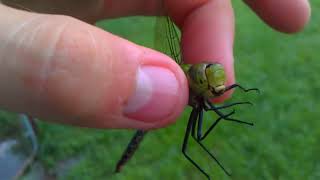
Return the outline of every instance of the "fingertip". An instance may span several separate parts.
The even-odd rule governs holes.
[[[233,44],[234,34],[234,18],[233,9],[230,1],[219,0],[217,1],[207,1],[191,11],[184,18],[182,30],[182,48],[184,61],[192,64],[204,62],[211,63],[217,63],[222,64],[225,69],[227,78],[226,86],[228,86],[235,83],[234,70]],[[223,101],[231,96],[231,92],[229,92],[218,98],[219,101]]]
[[[297,11],[296,17],[296,23],[292,23],[292,25],[291,26],[289,22],[289,26],[290,25],[287,29],[286,33],[294,33],[302,31],[304,28],[308,23],[310,19],[311,15],[311,7],[307,0],[305,2],[300,5],[302,6],[299,6],[299,11]]]
[[[276,0],[269,0],[253,1],[245,0],[246,4],[266,23],[271,27],[281,32],[288,33],[295,33],[301,31],[309,21],[311,12],[311,8],[309,2],[306,0],[284,0],[280,1]]]
[[[177,118],[181,113],[186,105],[188,97],[188,88],[185,76],[180,67],[170,58],[161,54],[152,52],[145,53],[145,54],[137,73],[136,86],[135,90],[128,100],[128,102],[124,109],[125,116],[131,119],[137,120],[149,124],[148,127],[142,127],[145,128],[157,128],[165,126],[175,122]]]

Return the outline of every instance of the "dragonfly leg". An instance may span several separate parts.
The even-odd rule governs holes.
[[[194,127],[196,124],[197,123],[197,134],[193,131],[191,135],[192,135],[193,139],[207,152],[210,156],[221,168],[228,176],[232,176],[231,175],[223,166],[213,154],[201,143],[202,130],[203,114],[203,110],[200,106],[198,113],[198,118],[196,123],[195,121],[193,125]],[[232,114],[235,112],[232,112],[226,115],[227,116]],[[222,119],[221,116],[220,119]],[[212,127],[211,131],[213,129]]]
[[[230,116],[236,112],[234,111],[233,111],[225,115],[224,116],[224,117],[220,117],[215,121],[214,122],[206,131],[202,137],[200,137],[200,141],[204,140],[207,136],[216,126],[225,116],[226,117]]]
[[[195,136],[196,132],[196,123],[195,121],[191,128],[191,136]]]
[[[202,135],[202,130],[203,116],[203,109],[201,108],[199,112],[199,115],[197,123],[197,136],[196,140],[200,140]]]
[[[208,103],[211,108],[209,109],[212,110],[217,113],[221,118],[222,116],[222,119],[229,121],[237,122],[239,123],[248,125],[253,126],[253,123],[243,121],[232,118],[226,117],[217,109],[216,108],[211,102],[207,101],[207,105]]]
[[[245,104],[250,105],[254,105],[250,102],[246,101],[247,102],[237,102],[229,104],[227,104],[220,106],[214,108],[218,110],[227,108],[237,105],[241,105]],[[206,111],[211,110],[211,107],[205,109]]]
[[[191,131],[193,127],[191,126],[194,126],[198,116],[198,109],[193,109],[189,119],[185,134],[185,136],[183,141],[182,152],[185,157],[199,170],[202,174],[206,176],[208,180],[210,180],[210,176],[194,161],[193,161],[187,153],[187,147],[190,134]]]
[[[245,92],[254,91],[258,92],[259,94],[260,92],[258,88],[253,88],[247,89],[238,84],[234,84],[229,86],[225,89],[225,93],[226,92],[230,90],[235,88],[239,88]]]
[[[204,144],[201,143],[201,140],[196,139],[198,138],[193,137],[196,142],[204,149],[202,150],[205,150],[209,155],[219,166],[225,173],[226,174],[229,176],[231,176],[231,173],[227,171],[215,156],[206,148]]]
[[[191,135],[194,139],[199,140],[201,139],[202,135],[202,130],[203,116],[203,112],[202,108],[200,108],[198,113],[198,117],[197,122],[196,121],[192,127]],[[196,127],[197,124],[197,131],[195,131]]]

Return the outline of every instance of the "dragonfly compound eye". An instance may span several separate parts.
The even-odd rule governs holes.
[[[209,86],[216,92],[214,93],[220,94],[224,92],[225,88],[226,77],[224,68],[223,67],[221,64],[208,64],[206,67],[205,71],[207,79]]]

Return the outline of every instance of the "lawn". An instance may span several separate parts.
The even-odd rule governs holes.
[[[320,83],[319,78],[320,64],[319,60],[320,54],[320,13],[320,2],[312,1],[313,11],[311,22],[303,32],[293,36],[279,33],[272,30],[263,23],[242,3],[234,1],[236,14],[237,32],[236,30],[235,52],[237,81],[241,84],[250,87],[258,87],[261,91],[260,95],[235,92],[232,101],[249,100],[256,105],[252,107],[238,107],[236,117],[243,120],[253,121],[256,126],[250,127],[230,122],[222,122],[215,131],[204,142],[209,149],[213,151],[226,168],[232,172],[232,179],[300,179],[320,179],[320,101]],[[39,127],[39,139],[41,146],[37,161],[43,165],[49,174],[57,174],[58,179],[109,179],[113,180],[148,179],[156,180],[165,179],[206,179],[183,156],[181,152],[181,146],[190,109],[188,107],[176,123],[172,126],[149,133],[143,142],[139,150],[125,168],[121,174],[113,174],[115,164],[132,135],[134,131],[122,130],[98,130],[78,128],[40,122]],[[150,19],[135,18],[98,22],[99,26],[121,35],[137,43],[151,46],[153,42],[153,29],[150,23]],[[190,155],[216,179],[229,179],[217,165],[193,141],[190,145]],[[1,113],[0,119],[4,119],[0,123],[7,125],[9,116],[5,113]],[[57,173],[65,163],[72,164],[62,173]],[[207,114],[206,119],[213,118],[213,114]],[[145,36],[139,36],[142,31]]]

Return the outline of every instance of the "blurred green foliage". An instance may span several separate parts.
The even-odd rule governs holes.
[[[235,65],[238,83],[248,87],[258,87],[261,91],[260,96],[235,92],[232,101],[248,99],[254,103],[254,107],[238,107],[236,117],[243,120],[253,121],[256,125],[252,128],[229,122],[222,122],[204,143],[233,174],[233,179],[320,179],[320,123],[319,119],[320,102],[319,60],[320,34],[319,28],[320,16],[320,2],[312,1],[313,11],[311,22],[302,33],[293,36],[279,33],[269,28],[264,24],[242,3],[234,0],[236,15]],[[125,180],[136,179],[206,179],[181,155],[181,146],[190,109],[187,108],[175,125],[149,133],[146,137],[139,150],[121,174],[113,174],[115,164],[125,148],[134,131],[122,130],[96,130],[71,127],[40,122],[39,127],[40,132],[39,137],[41,146],[38,158],[49,171],[54,169],[59,163],[76,157],[77,161],[60,179],[100,179]],[[149,46],[153,44],[153,33],[152,18],[131,18],[126,19],[98,22],[99,26],[129,39],[137,43]],[[211,174],[214,179],[229,179],[215,163],[194,143],[190,143],[190,152],[192,157],[204,167]],[[209,121],[215,116],[208,113],[205,118]],[[2,120],[5,115],[0,113],[1,123],[6,122]]]
[[[17,116],[16,115],[12,113],[8,113],[6,112],[0,111],[0,142],[5,139],[9,137],[15,136],[16,133],[14,132],[18,129],[20,129],[20,125],[17,120]]]

